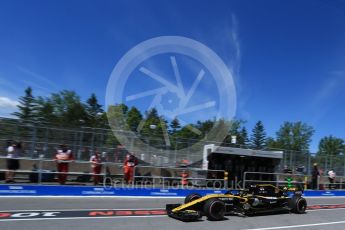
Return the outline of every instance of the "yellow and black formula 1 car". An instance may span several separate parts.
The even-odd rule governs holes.
[[[249,189],[242,190],[237,194],[232,194],[230,191],[224,194],[215,194],[203,196],[196,194],[191,194],[186,197],[184,204],[166,204],[166,210],[168,215],[173,218],[184,221],[196,221],[205,216],[210,220],[213,221],[223,220],[225,215],[232,215],[247,216],[265,213],[271,213],[287,211],[299,214],[305,213],[307,202],[302,196],[303,191],[295,188],[286,188],[288,187],[279,188],[269,184],[252,185]]]

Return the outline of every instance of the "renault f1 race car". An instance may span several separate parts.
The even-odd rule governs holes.
[[[202,196],[198,194],[191,194],[186,197],[184,204],[167,204],[166,209],[168,216],[183,221],[196,221],[205,216],[212,221],[216,221],[223,220],[225,215],[231,215],[248,216],[266,213],[290,212],[300,214],[305,213],[307,205],[306,200],[302,196],[303,191],[295,188],[286,188],[288,187],[279,188],[269,184],[260,184],[258,185],[254,185],[247,189],[239,191],[239,193],[234,194],[229,191],[224,194],[215,194]]]

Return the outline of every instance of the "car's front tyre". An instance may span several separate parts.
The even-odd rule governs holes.
[[[307,201],[302,197],[298,196],[294,196],[291,198],[290,205],[291,212],[298,214],[304,214],[306,211],[307,205]]]
[[[185,204],[193,201],[198,199],[202,197],[200,194],[195,193],[187,195],[184,201]]]
[[[219,200],[214,198],[214,199],[207,200],[204,205],[204,206],[203,210],[205,215],[207,216],[208,220],[215,221],[219,221],[224,219],[225,211],[225,205],[223,201]]]

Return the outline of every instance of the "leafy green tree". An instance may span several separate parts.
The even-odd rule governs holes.
[[[335,137],[331,135],[330,136],[324,137],[320,140],[318,147],[318,153],[316,154],[325,155],[337,156],[344,151],[344,140],[340,138]]]
[[[159,117],[157,109],[153,108],[152,109],[146,112],[145,113],[145,118],[143,122],[143,126],[141,130],[141,133],[148,136],[154,136],[156,137],[160,135],[161,133],[161,124],[160,115]]]
[[[266,145],[267,149],[271,150],[275,150],[280,148],[281,147],[277,141],[273,138],[272,137],[268,137],[266,141]]]
[[[231,142],[232,136],[236,136],[236,139],[237,143],[235,144],[242,144],[238,142],[240,138],[240,142],[242,141],[241,138],[241,127],[244,123],[244,121],[240,120],[232,120],[230,123],[230,127],[228,133],[228,134],[225,138],[223,142],[224,145],[228,145],[232,143]]]
[[[317,161],[321,162],[324,161],[328,162],[329,166],[329,170],[334,168],[334,166],[343,168],[343,162],[341,154],[344,154],[345,147],[344,144],[344,140],[340,138],[335,137],[331,135],[330,136],[324,137],[320,140],[316,157]]]
[[[152,109],[146,112],[146,115],[139,128],[140,133],[146,142],[149,142],[149,144],[158,148],[163,147],[165,144],[164,133],[168,131],[167,130],[166,122],[163,118],[159,116],[158,111],[154,108],[152,108]]]
[[[87,120],[88,118],[85,108],[81,103],[74,103],[69,106],[65,114],[63,114],[63,118],[64,124],[66,124],[68,126],[74,126],[78,127],[82,125],[88,126]]]
[[[108,125],[108,126],[112,129],[108,131],[106,141],[106,145],[110,147],[114,147],[120,143],[124,144],[125,145],[130,144],[129,141],[131,141],[126,139],[122,132],[126,132],[130,131],[128,126],[127,123],[126,119],[128,108],[126,105],[122,104],[115,104],[117,105],[113,105],[109,106],[106,115],[107,115]],[[120,132],[119,135],[115,136],[113,132]]]
[[[57,117],[57,121],[59,125],[70,126],[81,126],[86,124],[87,119],[87,115],[86,111],[85,106],[81,103],[80,98],[74,91],[64,90],[60,92],[52,94],[49,100],[53,108],[53,114]]]
[[[118,107],[119,111],[123,113],[125,117],[126,115],[127,117],[128,110],[128,106],[122,103],[119,104],[115,106]]]
[[[309,149],[312,136],[314,132],[313,128],[305,123],[298,121],[300,122],[285,122],[280,128],[276,134],[276,141],[275,146],[279,149],[285,150],[286,157],[286,161],[289,162],[291,168],[298,166],[305,165],[306,160],[309,155]]]
[[[237,138],[237,144],[246,146],[246,145],[250,144],[249,143],[248,133],[245,127],[243,126],[241,129]]]
[[[207,120],[203,121],[197,121],[196,128],[200,131],[202,136],[199,138],[201,138],[208,134],[211,130],[215,124],[215,121],[210,120]]]
[[[115,130],[122,130],[129,131],[129,129],[127,125],[126,119],[128,108],[126,105],[122,104],[115,104],[117,105],[113,105],[109,106],[106,115],[107,113],[108,122],[110,127]]]
[[[36,101],[37,105],[36,110],[36,119],[41,123],[48,123],[55,124],[58,119],[54,113],[54,109],[53,105],[50,100],[42,97],[38,97]]]
[[[200,138],[199,132],[196,132],[197,128],[196,125],[190,124],[184,126],[173,135],[172,134],[173,140],[173,147],[175,147],[177,149],[182,149],[186,148],[192,144],[194,140],[199,140]]]
[[[137,130],[141,121],[142,121],[143,117],[140,111],[135,107],[131,107],[127,114],[127,118],[126,120],[130,130],[134,132],[137,132]]]
[[[277,146],[282,149],[291,150],[299,152],[309,151],[309,148],[312,136],[314,132],[314,128],[310,126],[305,123],[301,122],[285,122],[280,128],[278,132],[276,133],[277,137],[276,139],[277,143]]]
[[[20,120],[25,121],[33,121],[35,118],[35,108],[36,102],[35,104],[35,99],[32,93],[32,89],[33,88],[29,87],[25,89],[25,95],[19,98],[19,105],[17,106],[19,111],[12,114],[15,116],[19,118]]]
[[[104,111],[102,108],[102,105],[99,104],[96,96],[93,92],[88,100],[87,98],[86,104],[86,108],[85,108],[87,115],[87,126],[96,127],[100,127],[102,121],[101,116],[103,115]]]
[[[254,127],[252,131],[251,139],[250,139],[252,147],[255,149],[262,149],[266,147],[266,133],[262,121],[258,121]]]
[[[179,122],[178,118],[175,117],[171,122],[170,125],[170,134],[173,135],[181,128],[180,122]]]

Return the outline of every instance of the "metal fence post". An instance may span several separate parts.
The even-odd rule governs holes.
[[[345,152],[343,155],[344,169],[343,176],[345,176]]]
[[[224,171],[224,188],[227,189],[228,189],[228,172],[226,171]]]
[[[174,160],[176,166],[177,156],[177,146],[178,140],[176,137],[175,141],[176,141],[174,152]]]
[[[43,167],[42,169],[43,165],[43,161],[41,160],[43,160],[40,156],[38,167],[38,184],[41,184],[42,182],[42,173]]]
[[[77,145],[78,133],[76,130],[74,133],[73,149],[73,153],[76,154],[77,150]]]
[[[107,162],[102,162],[103,164],[103,185],[105,188],[106,184],[105,184],[107,181],[107,175],[108,177],[107,173],[107,169],[108,165]]]
[[[78,160],[80,160],[83,146],[83,132],[81,129],[80,134],[79,145],[78,158],[77,156]]]
[[[132,185],[134,188],[136,177],[137,166],[134,166],[133,169],[133,174]]]
[[[48,139],[49,131],[47,127],[46,129],[45,136],[44,151],[43,152],[44,156],[47,156],[48,146]]]
[[[36,126],[32,125],[29,125],[33,128],[32,132],[32,136],[31,151],[31,158],[34,158],[35,149],[36,141]]]
[[[103,152],[104,144],[104,131],[103,129],[101,133],[100,144],[100,150],[101,148]]]
[[[92,131],[91,144],[91,151],[89,151],[89,157],[91,157],[94,151],[94,144],[95,134],[95,130],[93,127]]]
[[[18,123],[16,123],[15,126],[15,133],[14,137],[15,139],[19,139],[19,130]]]
[[[308,159],[308,164],[307,175],[310,175],[311,173],[311,154],[310,153],[306,153],[309,155],[307,155]]]
[[[247,172],[244,172],[243,181],[243,190],[245,188],[246,182],[246,178]]]

